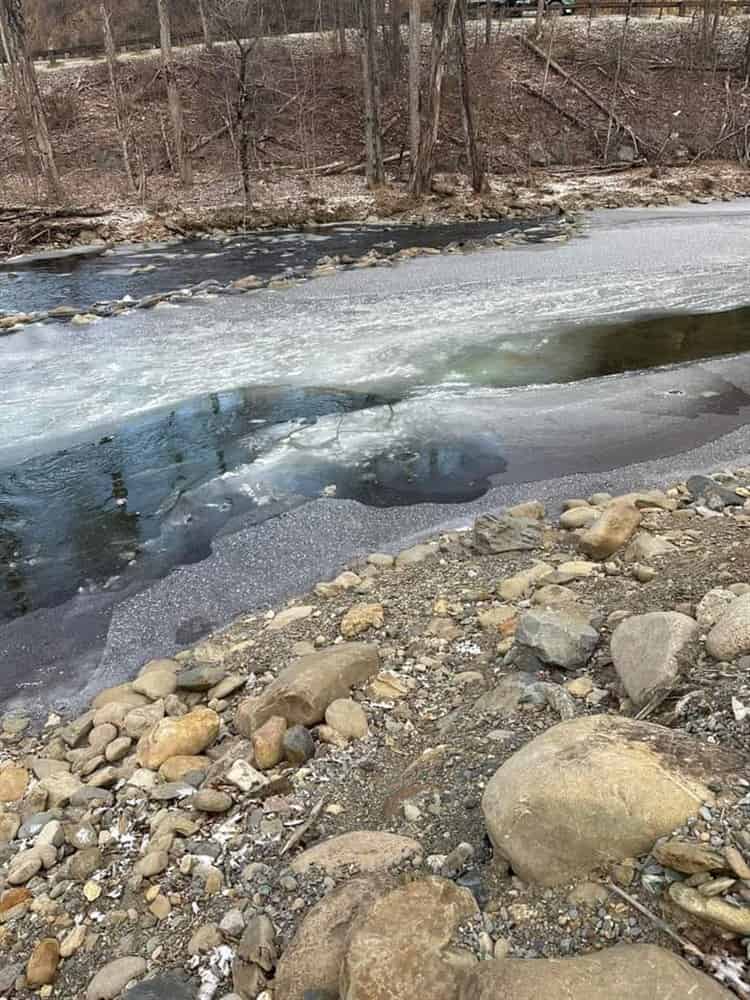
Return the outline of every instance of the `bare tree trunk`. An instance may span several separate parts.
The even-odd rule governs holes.
[[[485,7],[485,45],[490,46],[492,39],[492,20],[493,6],[491,0],[487,0]]]
[[[123,163],[130,187],[133,192],[137,190],[135,178],[130,157],[130,131],[128,118],[124,105],[119,79],[119,70],[114,40],[111,25],[111,17],[106,0],[101,0],[100,8],[111,93],[117,131],[120,138],[123,159]]]
[[[12,97],[16,105],[18,126],[21,138],[28,180],[37,191],[37,173],[35,169],[33,153],[29,134],[31,115],[22,93],[19,92],[19,83],[14,62],[12,58],[8,38],[5,27],[3,10],[0,10],[0,41],[5,59],[7,77]]]
[[[334,0],[335,6],[336,29],[338,48],[338,55],[343,58],[346,54],[347,50],[346,27],[345,18],[344,0]]]
[[[409,21],[409,130],[411,161],[414,165],[418,158],[421,128],[420,107],[421,51],[421,0],[410,0]]]
[[[628,0],[628,5],[624,22],[618,50],[618,55],[616,68],[609,111],[609,117],[608,128],[604,152],[604,163],[608,162],[610,145],[613,127],[615,124],[615,115],[616,103],[622,68],[626,41],[632,9],[633,0]]]
[[[205,4],[205,0],[198,0],[198,7],[204,40],[204,46],[207,51],[211,50],[213,46],[213,42],[210,25],[206,13]]]
[[[0,16],[4,19],[5,43],[8,48],[9,61],[16,83],[16,94],[19,111],[30,123],[47,182],[49,195],[52,200],[59,201],[63,200],[63,191],[48,130],[47,123],[38,83],[28,48],[23,0],[0,0]]]
[[[446,54],[450,27],[453,20],[456,0],[434,0],[432,23],[432,46],[430,76],[427,98],[426,124],[421,133],[419,152],[416,162],[412,166],[410,188],[413,194],[420,196],[430,190],[434,168],[434,150],[437,140],[441,107],[442,85],[446,62]]]
[[[166,84],[177,166],[182,184],[187,187],[192,184],[192,169],[185,143],[182,106],[175,73],[171,40],[171,27],[168,0],[157,0],[160,31],[161,57]]]
[[[390,69],[391,77],[394,82],[398,79],[401,73],[402,65],[401,15],[402,9],[401,4],[394,0],[390,0],[389,8],[391,35]]]
[[[250,165],[251,135],[251,110],[250,89],[248,85],[248,64],[250,53],[240,45],[239,66],[237,119],[240,170],[242,179],[245,207],[249,208],[251,202]]]
[[[466,28],[467,0],[457,0],[456,13],[456,41],[459,87],[463,124],[470,175],[472,186],[475,192],[481,192],[484,178],[484,173],[477,147],[469,80],[466,51]]]
[[[383,184],[385,180],[382,145],[382,135],[380,123],[380,100],[376,46],[377,20],[376,0],[358,0],[359,7],[366,128],[366,173],[368,186],[372,188]]]
[[[545,0],[538,0],[537,5],[534,34],[537,39],[541,36],[544,13],[545,13]]]

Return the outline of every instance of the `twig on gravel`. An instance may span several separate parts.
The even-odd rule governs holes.
[[[311,810],[307,820],[290,836],[280,852],[280,858],[287,853],[301,841],[304,836],[317,820],[323,808],[327,798],[323,795],[316,803]]]
[[[675,941],[687,953],[698,959],[704,968],[715,978],[731,988],[744,1000],[750,1000],[750,984],[745,980],[743,964],[727,955],[723,956],[707,955],[694,944],[674,930],[662,919],[642,904],[634,897],[610,881],[607,886],[639,912],[650,920],[656,927]]]

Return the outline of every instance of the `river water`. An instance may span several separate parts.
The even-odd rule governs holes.
[[[131,671],[148,655],[166,655],[247,607],[265,605],[322,577],[346,557],[455,522],[530,491],[558,499],[564,487],[612,487],[650,475],[643,463],[660,459],[663,476],[681,458],[686,469],[717,460],[723,441],[739,454],[750,404],[749,204],[734,204],[665,211],[624,211],[595,215],[573,241],[420,259],[388,269],[350,271],[285,290],[174,305],[100,321],[86,328],[39,324],[0,340],[0,560],[0,699],[53,700]],[[123,295],[138,280],[138,295],[214,275],[226,280],[247,273],[247,237],[216,258],[216,244],[123,251],[75,267],[82,302]],[[0,283],[0,308],[29,309],[71,302],[70,276],[56,265]],[[308,236],[282,234],[275,248],[263,233],[267,271],[307,266],[331,247],[310,249]],[[335,232],[335,253],[363,252],[375,236]],[[155,254],[165,254],[167,274],[149,269]]]

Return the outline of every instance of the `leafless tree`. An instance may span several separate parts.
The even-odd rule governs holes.
[[[457,0],[434,0],[432,20],[432,41],[430,75],[426,99],[425,121],[421,131],[419,154],[412,166],[410,189],[415,195],[420,196],[430,190],[434,168],[434,150],[437,140],[440,117],[443,79],[445,71],[447,48]]]
[[[27,176],[30,183],[36,188],[37,174],[35,167],[30,134],[31,113],[24,103],[24,95],[18,92],[16,76],[11,58],[9,41],[5,26],[3,14],[0,10],[0,42],[4,59],[4,70],[17,112],[17,123],[23,149]]]
[[[110,89],[116,126],[120,141],[124,167],[131,190],[135,192],[137,187],[130,156],[130,149],[131,133],[128,115],[124,103],[119,77],[119,68],[111,23],[111,14],[107,0],[101,0],[100,9],[110,84]]]
[[[478,193],[483,189],[484,172],[477,146],[466,51],[466,32],[467,0],[457,0],[456,13],[456,55],[462,116],[470,178],[474,190]]]
[[[485,45],[490,46],[492,39],[492,23],[493,5],[492,0],[488,0],[485,4]]]
[[[376,0],[358,0],[361,43],[361,51],[365,112],[366,166],[367,183],[372,188],[383,184],[385,180],[380,115],[380,98],[379,71],[377,59],[376,39],[378,22]]]
[[[17,111],[19,119],[23,119],[22,129],[33,134],[47,184],[49,196],[53,201],[62,201],[63,191],[49,134],[46,117],[37,79],[28,46],[23,0],[0,0],[0,18],[3,28],[3,45],[6,50],[9,70],[13,77]]]
[[[234,130],[245,203],[249,207],[252,199],[251,172],[251,156],[254,136],[253,121],[254,114],[253,59],[264,31],[264,11],[263,0],[210,0],[211,19],[223,37],[231,40],[233,53],[231,64],[235,83],[234,104]]]
[[[346,25],[345,5],[344,0],[333,0],[334,4],[334,31],[336,39],[337,54],[343,58],[346,54],[347,50]]]
[[[409,15],[409,130],[411,161],[414,165],[418,158],[421,128],[420,107],[421,63],[421,0],[410,0]]]
[[[204,45],[207,51],[212,49],[213,44],[213,39],[209,20],[206,11],[205,0],[197,0],[198,4],[198,8],[204,40]]]
[[[182,104],[176,77],[172,48],[169,0],[157,0],[160,34],[162,68],[166,84],[175,152],[175,160],[182,184],[186,187],[192,185],[192,166],[186,146]]]

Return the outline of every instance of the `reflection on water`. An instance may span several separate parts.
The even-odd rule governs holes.
[[[574,326],[517,343],[513,338],[479,348],[471,346],[459,351],[449,359],[450,377],[476,384],[506,387],[569,382],[743,352],[750,349],[750,306],[729,311],[659,316],[618,323]]]
[[[83,588],[122,588],[159,578],[175,566],[204,559],[218,533],[231,530],[238,514],[263,519],[313,497],[337,495],[380,507],[429,502],[461,502],[482,496],[495,476],[520,474],[508,465],[502,434],[503,392],[477,406],[475,386],[508,387],[533,383],[567,382],[750,349],[750,307],[725,313],[668,316],[594,327],[576,326],[514,344],[507,340],[457,352],[431,373],[431,384],[400,400],[352,390],[255,386],[212,394],[133,419],[102,439],[83,443],[0,470],[0,622],[61,602]],[[448,378],[471,383],[471,389],[458,388],[459,405],[448,412],[441,404],[439,384]],[[712,401],[700,400],[702,413]]]

